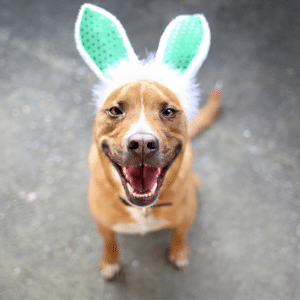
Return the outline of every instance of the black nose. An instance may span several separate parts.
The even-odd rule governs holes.
[[[127,147],[129,151],[137,154],[141,156],[149,154],[153,154],[156,153],[159,148],[159,142],[157,138],[152,134],[144,133],[135,133],[128,138],[127,143]]]

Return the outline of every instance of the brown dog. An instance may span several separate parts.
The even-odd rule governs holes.
[[[213,123],[220,111],[220,90],[215,87],[202,111],[197,113],[199,90],[194,78],[207,55],[210,43],[210,30],[204,15],[179,16],[170,22],[161,38],[156,56],[144,61],[138,59],[131,46],[124,29],[119,21],[108,12],[92,4],[84,4],[79,13],[75,28],[75,42],[81,55],[100,80],[100,85],[94,89],[98,109],[94,127],[94,142],[89,153],[89,162],[91,173],[89,192],[90,209],[104,242],[103,256],[100,261],[103,277],[109,280],[115,278],[119,271],[118,250],[115,239],[115,233],[137,233],[141,234],[160,229],[174,229],[170,245],[169,260],[178,268],[184,268],[189,262],[189,250],[186,239],[189,229],[195,218],[197,206],[196,194],[199,183],[197,176],[192,173],[192,153],[190,139]]]
[[[115,239],[115,233],[137,233],[144,234],[150,231],[162,229],[173,228],[174,232],[170,244],[169,260],[178,268],[184,268],[188,263],[189,251],[186,239],[188,231],[195,218],[197,206],[197,198],[196,194],[199,183],[197,176],[192,173],[192,154],[190,138],[213,124],[220,111],[220,89],[214,89],[204,107],[191,122],[189,133],[186,118],[176,96],[165,87],[155,82],[141,80],[122,86],[114,91],[107,99],[101,110],[97,114],[94,127],[94,142],[89,153],[89,163],[91,171],[91,176],[89,192],[89,201],[91,212],[97,224],[98,229],[104,240],[104,249],[100,264],[103,277],[107,279],[112,279],[118,274],[120,267],[118,259],[118,249]],[[148,193],[148,197],[139,197],[139,193],[143,194]],[[148,206],[158,198],[153,206]],[[130,191],[131,185],[136,193]]]

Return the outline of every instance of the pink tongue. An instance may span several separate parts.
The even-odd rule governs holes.
[[[157,175],[159,175],[159,169],[155,167],[151,167],[142,165],[142,166],[127,167],[127,178],[129,182],[129,183],[134,190],[134,192],[142,194],[145,193],[149,193],[154,184],[157,180]]]

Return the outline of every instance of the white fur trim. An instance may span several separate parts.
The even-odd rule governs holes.
[[[200,93],[199,89],[194,77],[192,77],[185,73],[182,74],[178,71],[170,69],[167,65],[158,63],[155,60],[152,55],[147,59],[142,61],[130,62],[122,61],[118,67],[110,69],[106,71],[110,78],[94,87],[94,97],[98,111],[101,108],[106,99],[112,91],[124,84],[138,80],[144,79],[157,82],[167,87],[177,96],[186,115],[189,121],[198,111],[198,104]]]
[[[80,25],[83,13],[86,8],[88,8],[106,17],[112,21],[116,27],[123,40],[123,42],[128,54],[130,62],[137,62],[138,59],[132,47],[128,38],[125,30],[119,20],[113,15],[107,11],[90,3],[86,3],[81,6],[75,25],[75,40],[76,46],[80,54],[84,60],[91,69],[97,76],[101,81],[106,81],[106,78],[103,73],[98,67],[92,59],[85,50],[82,44],[80,36]]]

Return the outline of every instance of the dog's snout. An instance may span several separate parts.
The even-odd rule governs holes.
[[[127,143],[127,147],[129,151],[137,154],[142,156],[143,155],[152,154],[156,153],[159,148],[159,142],[157,138],[152,134],[144,133],[135,133],[128,138]]]

